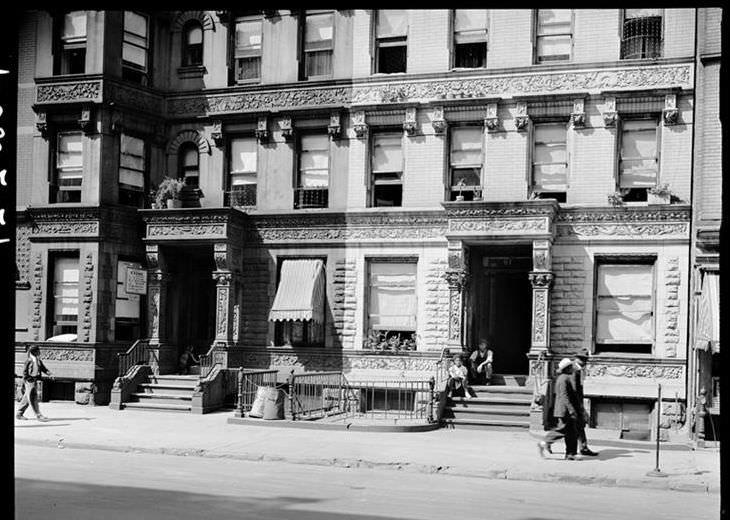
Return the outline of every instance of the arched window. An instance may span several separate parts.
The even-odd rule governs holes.
[[[179,158],[179,170],[178,177],[185,180],[186,185],[197,187],[199,186],[199,154],[197,146],[193,143],[188,142],[180,146],[178,158]]]
[[[183,43],[183,66],[198,66],[203,64],[203,27],[198,21],[192,20],[185,25],[182,33]]]

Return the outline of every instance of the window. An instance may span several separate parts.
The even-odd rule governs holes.
[[[617,263],[599,262],[597,266],[596,295],[595,340],[597,352],[604,351],[651,354],[654,339],[653,312],[653,296],[654,292],[653,275],[653,258],[648,260]]]
[[[481,197],[482,184],[481,177],[483,161],[482,145],[483,141],[483,132],[482,127],[455,127],[451,129],[450,164],[451,181],[450,179],[450,200],[456,200],[459,195],[465,200],[473,200]]]
[[[570,60],[572,43],[572,10],[568,9],[537,9],[537,15],[536,42],[536,62],[539,63]]]
[[[183,39],[182,62],[182,66],[199,66],[203,64],[203,28],[199,22],[192,20],[185,25],[182,34]]]
[[[132,341],[141,337],[140,322],[140,307],[141,303],[140,294],[127,293],[127,270],[131,268],[134,269],[142,269],[141,263],[137,262],[118,260],[117,265],[117,285],[115,315],[115,339],[118,341]]]
[[[663,9],[625,9],[622,28],[621,59],[645,59],[660,58],[662,54],[662,23]]]
[[[375,46],[375,73],[395,73],[406,72],[407,58],[407,48],[408,14],[407,10],[378,10],[376,23]]]
[[[51,201],[58,203],[74,203],[81,202],[81,195],[83,171],[82,150],[82,132],[66,132],[57,134],[55,171],[54,182],[51,186]]]
[[[416,293],[417,265],[416,261],[394,261],[370,260],[368,274],[368,326],[367,337],[376,341],[384,339],[392,341],[398,340],[401,344],[413,341],[416,331],[417,302]]]
[[[299,144],[298,179],[294,203],[294,209],[311,208],[328,208],[329,159],[329,138],[327,134],[317,135],[301,135]]]
[[[184,179],[186,186],[199,187],[199,155],[197,146],[194,144],[189,142],[182,145],[179,149],[179,170],[178,177]]]
[[[568,160],[566,147],[567,127],[565,123],[535,124],[534,129],[532,193],[541,198],[554,198],[561,202],[566,202]]]
[[[641,120],[627,120],[622,122],[621,129],[621,146],[619,162],[619,188],[624,195],[623,200],[629,202],[646,201],[648,189],[656,186],[659,166],[658,161],[657,146],[659,126],[657,119],[645,119]]]
[[[124,24],[122,54],[122,72],[123,78],[145,85],[148,83],[149,59],[149,35],[148,18],[141,14],[129,11],[124,11]]]
[[[236,21],[234,53],[234,63],[235,77],[236,81],[248,81],[259,80],[261,76],[262,36],[262,20],[259,18],[255,19],[243,18]]]
[[[467,9],[456,9],[454,13],[454,56],[453,67],[458,68],[481,68],[486,67],[487,47],[487,10]]]
[[[56,256],[53,260],[53,279],[52,283],[53,305],[51,337],[63,334],[76,334],[78,323],[79,293],[79,257]]]
[[[276,345],[307,346],[324,346],[325,337],[326,281],[325,259],[309,258],[281,259],[278,265],[278,286],[271,312],[279,315],[275,318],[274,339]]]
[[[81,74],[85,73],[86,48],[87,42],[87,17],[85,11],[72,11],[64,15],[63,20],[60,38],[60,59],[56,62],[57,73],[64,74]]]
[[[231,152],[230,161],[230,190],[228,194],[228,206],[247,206],[252,207],[257,205],[257,140],[253,137],[246,138],[235,138],[231,140],[230,147]]]
[[[145,144],[142,139],[124,134],[120,135],[119,182],[119,199],[120,203],[137,207],[143,207],[144,201],[145,179]]]
[[[319,77],[328,77],[332,75],[333,39],[333,26],[334,16],[332,12],[326,13],[306,14],[304,19],[303,68],[302,79],[309,79]]]
[[[371,157],[371,206],[402,206],[402,184],[403,168],[402,133],[383,133],[373,135]]]

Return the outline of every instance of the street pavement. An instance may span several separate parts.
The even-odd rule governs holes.
[[[343,518],[357,520],[430,519],[570,520],[574,519],[609,520],[626,518],[639,519],[685,520],[689,518],[719,519],[719,495],[699,493],[679,493],[669,490],[628,489],[615,487],[588,487],[576,484],[476,479],[470,477],[362,469],[356,471],[330,466],[295,465],[278,462],[257,462],[199,457],[175,457],[145,453],[128,453],[18,445],[15,450],[16,472],[15,491],[16,519],[98,520],[217,518],[324,520]]]
[[[41,403],[43,412],[52,420],[44,423],[33,420],[15,422],[15,446],[40,446],[202,457],[246,461],[267,461],[330,467],[391,470],[401,473],[431,473],[489,479],[661,489],[717,494],[720,486],[718,449],[690,450],[662,450],[660,458],[660,468],[667,478],[653,478],[645,475],[656,466],[653,443],[625,442],[603,438],[616,433],[588,430],[589,442],[600,456],[576,461],[563,461],[563,444],[555,444],[553,457],[540,459],[536,446],[537,439],[526,432],[512,432],[447,429],[418,433],[388,433],[311,430],[228,424],[231,411],[200,415],[132,410],[115,411],[105,407],[82,406],[67,402]]]

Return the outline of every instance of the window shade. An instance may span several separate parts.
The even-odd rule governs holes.
[[[399,134],[390,134],[388,135],[375,135],[373,138],[372,163],[372,172],[401,172],[403,168],[402,143],[402,136]]]
[[[618,264],[614,265],[599,265],[597,277],[597,304],[596,337],[597,342],[609,341],[630,343],[635,342],[645,342],[653,340],[652,324],[653,302],[653,281],[652,266],[644,264]]]
[[[481,9],[456,9],[454,13],[454,30],[458,32],[469,31],[486,30],[487,26],[487,10]]]
[[[301,138],[300,144],[301,148],[300,157],[300,187],[327,187],[329,174],[329,139],[327,135],[306,135]]]
[[[483,132],[481,128],[454,128],[451,134],[451,166],[481,166],[482,162],[482,150]]]
[[[231,140],[231,173],[256,172],[257,168],[257,142],[255,138],[240,138]]]
[[[381,38],[402,37],[407,35],[408,25],[408,14],[407,10],[379,10],[377,14],[377,27],[376,34],[377,38]]]
[[[79,290],[79,262],[77,258],[56,258],[54,264],[54,294],[55,298],[54,307],[54,314],[57,316],[78,316]]]
[[[252,20],[250,21],[241,21],[236,23],[236,33],[235,37],[236,43],[236,49],[235,53],[236,57],[241,57],[258,56],[261,54],[262,40],[262,20]]]
[[[188,30],[186,34],[186,44],[192,45],[201,44],[203,41],[203,31],[201,27],[197,25],[195,25]]]
[[[625,18],[628,19],[638,18],[657,17],[661,17],[663,13],[663,9],[625,9]]]
[[[305,34],[305,50],[317,50],[330,48],[332,44],[333,34],[333,16],[330,12],[325,14],[307,15],[306,19]]]
[[[377,330],[415,330],[416,326],[417,303],[416,298],[416,274],[417,264],[411,263],[370,262],[370,292],[369,307],[370,327]]]
[[[87,17],[85,11],[73,11],[66,14],[64,18],[63,34],[62,38],[67,41],[78,40],[82,40],[86,38],[86,33]]]

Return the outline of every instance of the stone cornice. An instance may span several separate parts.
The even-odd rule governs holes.
[[[626,222],[672,221],[681,222],[689,222],[691,218],[691,206],[687,205],[674,205],[648,206],[588,208],[582,207],[562,208],[558,216],[558,224],[590,222],[609,222],[613,223]]]
[[[31,230],[30,241],[56,241],[70,238],[82,240],[127,240],[136,234],[136,226],[138,222],[136,209],[123,206],[60,206],[53,205],[41,207],[29,207],[22,212],[24,220],[30,224]]]
[[[235,240],[239,241],[243,234],[244,214],[240,211],[229,208],[192,208],[184,209],[138,210],[146,227],[145,242],[184,240],[188,239],[222,241]]]

